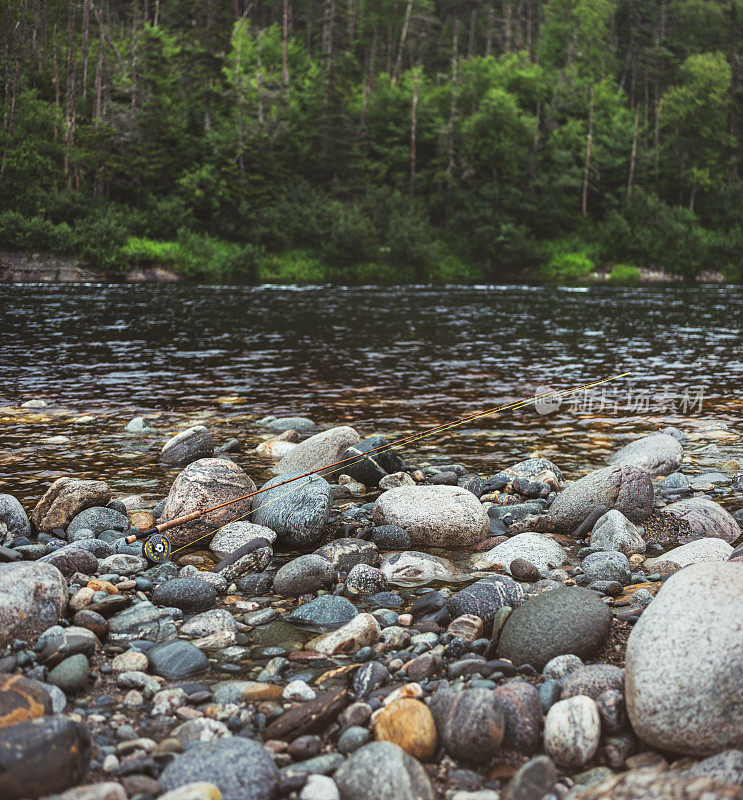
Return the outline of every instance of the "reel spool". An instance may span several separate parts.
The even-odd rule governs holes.
[[[169,559],[171,552],[171,541],[163,534],[157,533],[152,535],[144,542],[143,549],[143,554],[148,562],[153,565],[163,563]]]

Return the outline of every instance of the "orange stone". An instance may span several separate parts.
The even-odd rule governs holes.
[[[433,717],[427,706],[419,700],[405,698],[396,701],[381,710],[375,722],[375,739],[393,742],[414,757],[422,761],[430,761],[436,753],[437,733]]]
[[[137,510],[132,513],[129,517],[129,524],[133,527],[143,531],[148,530],[156,525],[156,519],[149,511]]]
[[[110,595],[120,594],[119,589],[113,584],[107,581],[95,579],[88,582],[87,587],[97,591],[102,591]]]

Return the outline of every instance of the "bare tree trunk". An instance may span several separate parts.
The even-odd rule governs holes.
[[[235,80],[237,92],[237,116],[238,138],[238,146],[237,159],[241,175],[244,174],[243,132],[243,104],[242,75],[240,70],[241,48],[242,40],[238,38],[235,61]]]
[[[473,7],[471,11],[467,53],[468,57],[472,57],[474,53],[475,49],[476,20],[477,8]]]
[[[590,94],[589,113],[587,141],[583,182],[581,208],[581,212],[584,217],[588,214],[588,191],[590,167],[593,133],[594,94],[594,88],[592,85]]]
[[[283,0],[282,27],[282,77],[287,96],[289,91],[288,49],[288,0]]]
[[[153,19],[153,27],[158,27],[159,21],[160,0],[155,0],[155,9]]]
[[[136,4],[135,7],[132,26],[132,64],[131,68],[132,82],[132,86],[131,107],[132,117],[136,116],[137,88],[137,82],[138,78],[137,71],[137,56],[138,34],[138,12]]]
[[[356,24],[356,19],[358,11],[358,4],[359,0],[349,0],[347,15],[347,34],[349,49],[353,51],[354,49],[354,39]]]
[[[90,10],[90,0],[83,0],[82,36],[81,47],[82,73],[82,95],[85,99],[87,92],[87,82],[88,66],[89,44]]]
[[[533,181],[536,175],[536,160],[539,149],[540,137],[540,126],[541,104],[537,103],[535,118],[535,126],[532,150],[530,155],[529,170],[530,177]]]
[[[93,128],[97,129],[101,117],[103,76],[105,52],[105,40],[103,31],[99,21],[99,30],[98,57],[94,82],[94,96],[92,114],[92,120]]]
[[[657,102],[657,107],[655,112],[654,131],[654,143],[655,177],[657,182],[659,177],[660,167],[659,157],[660,139],[660,125],[664,98],[661,96]]]
[[[75,17],[74,0],[68,0],[67,43],[67,49],[66,66],[67,70],[65,116],[65,145],[64,170],[68,180],[68,185],[72,184],[71,165],[71,150],[74,144],[76,128],[77,73],[73,56],[73,42]]]
[[[504,34],[503,32],[504,40],[504,49],[506,53],[511,52],[512,17],[512,4],[508,0],[504,5]]]
[[[60,90],[59,69],[59,65],[57,43],[57,24],[55,23],[53,30],[52,42],[53,58],[54,81],[55,93],[55,104],[59,115],[61,109],[60,102]],[[56,120],[55,122],[55,141],[58,134]]]
[[[494,9],[492,0],[490,0],[488,4],[487,29],[486,34],[486,55],[490,55],[492,51],[493,28],[494,20]]]
[[[261,47],[262,41],[260,33],[257,38],[256,47],[256,56],[257,60],[256,69],[256,74],[258,89],[258,120],[261,126],[263,126],[264,122],[263,82],[262,61]]]
[[[451,63],[452,83],[450,113],[448,136],[448,158],[447,173],[451,174],[454,166],[454,144],[455,122],[457,106],[457,100],[458,58],[458,39],[459,19],[455,17],[453,31],[452,50]]]
[[[403,54],[405,42],[407,35],[408,27],[412,9],[413,0],[407,0],[406,9],[398,48],[397,57],[394,74],[392,76],[392,83],[395,84],[400,75],[401,71]]]
[[[410,149],[410,189],[412,193],[414,188],[416,169],[416,139],[417,119],[418,97],[419,75],[417,70],[414,75],[411,114]]]
[[[633,135],[630,163],[627,188],[627,199],[629,199],[632,191],[634,176],[636,162],[638,134],[639,116],[639,106],[636,106],[635,113]]]
[[[335,0],[326,0],[325,7],[325,14],[323,22],[322,39],[322,52],[325,60],[326,72],[329,72],[332,64],[333,52],[333,31],[336,5]]]
[[[363,99],[359,131],[363,132],[365,128],[366,118],[368,107],[369,97],[374,85],[377,39],[377,27],[373,29],[371,50],[369,59],[368,76],[365,80],[362,91]]]

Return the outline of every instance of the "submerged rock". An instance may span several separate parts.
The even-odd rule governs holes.
[[[175,435],[166,442],[162,449],[160,458],[164,464],[174,466],[185,466],[197,460],[211,457],[214,453],[214,443],[210,432],[205,426],[197,425]]]

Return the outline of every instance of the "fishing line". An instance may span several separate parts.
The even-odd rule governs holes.
[[[232,500],[226,501],[210,508],[189,514],[127,538],[132,541],[149,536],[153,539],[159,536],[157,543],[171,554],[170,548],[162,540],[168,538],[161,535],[163,531],[198,519],[207,514],[229,505],[248,499],[273,489],[308,478],[314,475],[345,464],[349,466],[364,460],[375,453],[381,454],[401,445],[414,442],[437,433],[442,433],[471,421],[489,416],[508,410],[514,410],[548,398],[554,399],[585,390],[628,376],[629,371],[617,375],[561,391],[551,391],[471,414],[454,421],[431,428],[419,433],[412,434],[359,455],[340,460],[278,483],[271,487],[265,487]],[[214,535],[228,525],[241,520],[245,517],[303,488],[307,483],[299,483],[255,508],[250,509],[239,516],[178,548],[171,551],[176,553],[204,539]]]

